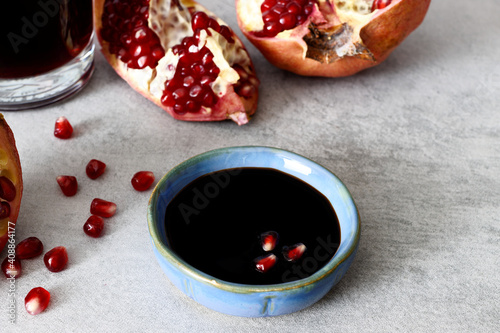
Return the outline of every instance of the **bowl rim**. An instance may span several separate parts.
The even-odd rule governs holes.
[[[359,243],[361,226],[359,211],[355,202],[351,194],[343,182],[332,172],[320,164],[304,156],[288,150],[269,146],[255,145],[246,145],[242,146],[232,146],[213,149],[193,156],[176,165],[167,172],[157,183],[149,199],[147,210],[147,217],[149,233],[156,251],[172,265],[187,275],[202,283],[207,284],[226,291],[241,293],[270,292],[289,290],[306,287],[312,285],[328,276],[333,272],[347,259],[354,253]],[[237,150],[263,150],[271,152],[282,152],[288,155],[297,157],[304,160],[318,168],[334,176],[344,188],[348,198],[352,203],[356,212],[354,226],[355,235],[354,235],[347,251],[342,255],[335,254],[326,265],[310,276],[298,280],[276,284],[260,285],[243,284],[225,281],[204,273],[183,260],[167,247],[161,239],[160,233],[156,224],[153,218],[156,208],[156,203],[159,196],[159,190],[162,185],[171,176],[188,166],[197,164],[202,159],[207,159],[225,152],[230,152]]]

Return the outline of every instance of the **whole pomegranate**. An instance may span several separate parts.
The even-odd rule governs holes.
[[[379,64],[415,29],[422,23],[431,0],[236,0],[238,23],[243,33],[262,53],[275,66],[301,75],[310,76],[340,77],[352,75],[362,70]]]
[[[205,8],[194,1],[188,0],[94,0],[95,29],[104,55],[115,71],[135,89],[177,119],[192,121],[206,121],[232,119],[240,125],[247,123],[257,106],[259,81],[256,76],[253,64],[243,44],[228,26]]]
[[[3,249],[10,237],[14,240],[15,233],[14,229],[19,213],[23,189],[22,172],[18,153],[15,142],[14,136],[9,126],[5,120],[2,114],[0,114],[0,251]]]

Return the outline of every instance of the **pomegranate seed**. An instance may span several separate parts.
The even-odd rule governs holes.
[[[149,1],[145,0],[106,0],[104,5],[105,9],[101,19],[102,24],[101,37],[110,44],[109,49],[110,53],[115,54],[122,62],[126,63],[128,68],[141,69],[147,67],[155,68],[159,60],[164,56],[165,52],[157,35],[148,25],[149,11]]]
[[[153,172],[147,171],[141,171],[134,174],[134,175],[131,181],[132,185],[136,191],[145,191],[149,189],[153,183],[155,179]]]
[[[272,251],[275,247],[277,243],[278,239],[278,233],[274,231],[267,231],[269,232],[262,233],[260,237],[261,243],[261,245],[264,251]]]
[[[261,8],[262,17],[264,24],[264,30],[256,34],[260,37],[274,37],[279,33],[286,30],[292,29],[305,22],[306,18],[311,15],[314,7],[318,2],[317,0],[311,0],[307,1],[301,0],[266,0],[262,3]]]
[[[9,203],[4,201],[3,200],[0,204],[0,219],[2,219],[6,218],[10,216],[11,209]]]
[[[372,12],[378,9],[382,9],[389,6],[391,4],[392,0],[375,0],[373,3],[372,8]]]
[[[12,182],[11,180],[4,176],[0,176],[0,198],[1,198],[7,201],[11,201],[15,199],[16,195],[16,190],[15,186]]]
[[[92,202],[90,208],[90,213],[98,216],[108,218],[113,216],[116,212],[117,207],[115,203],[101,199],[97,198],[95,198]]]
[[[64,195],[70,197],[68,196],[73,196],[76,194],[78,187],[78,183],[76,177],[72,176],[66,176],[68,175],[64,176],[58,176],[56,179]]]
[[[36,237],[30,237],[25,239],[17,244],[16,249],[16,257],[19,259],[28,259],[33,258],[39,255],[43,252],[43,245],[41,241]]]
[[[66,266],[68,261],[68,256],[66,248],[63,246],[58,246],[49,251],[45,254],[43,259],[45,264],[49,271],[54,272],[59,272],[63,270]]]
[[[277,258],[273,253],[260,257],[256,259],[255,260],[255,267],[258,271],[262,273],[266,273],[268,271],[276,264]]]
[[[99,216],[93,215],[88,218],[88,219],[85,224],[84,223],[83,229],[86,234],[91,237],[96,238],[100,237],[104,227],[104,220]]]
[[[12,259],[8,257],[6,258],[5,258],[1,265],[1,269],[4,274],[7,278],[17,278],[21,276],[22,270],[21,261],[17,258]]]
[[[28,313],[32,315],[36,315],[44,311],[48,306],[50,299],[50,293],[42,287],[36,287],[29,292],[25,298],[25,307]]]
[[[289,246],[285,246],[283,249],[283,254],[286,260],[289,261],[295,261],[299,260],[302,256],[306,249],[306,247],[303,243],[299,243],[294,245],[287,247]]]
[[[54,135],[59,138],[62,139],[67,139],[71,137],[73,132],[73,128],[68,120],[63,116],[62,116],[57,119],[55,124]]]
[[[95,159],[91,159],[88,163],[86,167],[86,172],[87,176],[91,179],[96,179],[101,176],[104,172],[106,167],[106,164],[101,161]]]

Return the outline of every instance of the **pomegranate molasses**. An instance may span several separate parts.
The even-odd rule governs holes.
[[[92,32],[92,0],[17,0],[3,2],[0,14],[0,79],[21,78],[41,74],[60,67],[76,57],[87,45],[90,40]]]
[[[303,181],[277,170],[265,168],[239,168],[219,171],[199,177],[183,188],[167,206],[165,216],[167,240],[171,249],[188,264],[209,275],[228,282],[257,285],[277,284],[301,279],[312,275],[324,266],[335,254],[340,242],[340,229],[335,211],[325,196]]]

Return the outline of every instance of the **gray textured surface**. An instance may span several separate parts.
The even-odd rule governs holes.
[[[424,24],[381,66],[346,79],[301,78],[274,68],[245,40],[262,82],[258,113],[247,126],[239,127],[233,123],[188,123],[175,120],[130,89],[98,55],[96,72],[89,86],[74,98],[54,106],[34,111],[4,113],[16,136],[24,170],[25,191],[16,236],[20,240],[36,234],[48,249],[62,244],[68,248],[71,263],[65,271],[54,275],[46,270],[41,259],[24,262],[24,275],[17,282],[17,323],[7,324],[7,282],[0,284],[0,332],[118,332],[161,331],[259,332],[266,331],[301,332],[497,332],[500,327],[500,207],[500,110],[499,24],[500,3],[496,0],[468,1],[434,0]],[[247,319],[222,315],[198,305],[172,286],[153,258],[146,222],[146,207],[149,194],[132,191],[129,180],[137,170],[149,169],[159,176],[190,156],[219,147],[250,144],[275,146],[298,152],[328,167],[346,183],[357,203],[363,223],[361,243],[357,258],[343,280],[321,301],[302,312],[275,318]],[[89,203],[95,196],[117,202],[118,214],[107,221],[105,237],[94,240],[84,235],[81,228],[88,215]],[[23,298],[31,288],[41,285],[52,291],[53,299],[46,312],[34,318],[23,310]],[[74,174],[80,181],[80,192],[74,198],[63,198],[54,179],[58,174]],[[233,0],[215,1],[200,1],[236,28]],[[76,136],[68,141],[57,140],[52,134],[55,119],[62,114],[74,124]],[[93,157],[107,162],[108,170],[100,180],[92,181],[85,177],[84,166]]]

